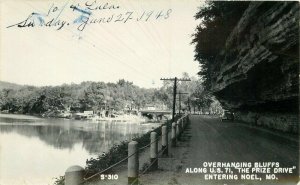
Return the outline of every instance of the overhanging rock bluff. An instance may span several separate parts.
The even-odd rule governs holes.
[[[251,2],[238,23],[226,41],[225,49],[221,52],[213,66],[212,83],[212,90],[224,107],[237,111],[237,118],[245,121],[286,131],[298,132],[298,116],[299,70],[299,2]]]

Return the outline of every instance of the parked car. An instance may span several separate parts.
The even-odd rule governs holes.
[[[229,120],[232,121],[234,120],[234,114],[232,112],[228,111],[224,111],[222,115],[221,116],[221,121]]]

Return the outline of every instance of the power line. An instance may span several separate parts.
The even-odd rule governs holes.
[[[166,80],[175,81],[173,80],[180,81],[191,81],[191,79],[189,78],[180,78],[174,77],[176,78],[162,78],[159,80]]]
[[[174,81],[173,92],[173,103],[172,118],[172,122],[174,122],[175,113],[176,103],[177,86],[177,82],[180,81],[191,81],[191,79],[187,78],[180,78],[174,77],[176,78],[162,78],[159,80],[170,81]]]

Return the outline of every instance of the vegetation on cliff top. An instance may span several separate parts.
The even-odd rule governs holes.
[[[208,1],[205,6],[201,7],[195,16],[195,19],[201,20],[201,23],[197,26],[196,31],[193,36],[192,44],[195,44],[195,52],[194,59],[199,62],[201,66],[201,70],[198,74],[203,77],[204,82],[203,82],[205,89],[209,90],[211,86],[211,76],[213,72],[212,69],[216,58],[221,51],[224,47],[227,38],[237,23],[248,6],[250,1]]]

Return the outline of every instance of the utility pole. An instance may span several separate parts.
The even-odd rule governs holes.
[[[160,80],[174,81],[173,92],[173,103],[172,118],[172,122],[174,122],[175,114],[176,104],[177,84],[178,81],[191,81],[190,79],[184,78],[180,79],[176,77],[174,78],[161,78]]]
[[[176,94],[179,94],[179,114],[181,114],[181,95],[184,94],[188,94],[190,93],[186,93],[185,93],[180,92]]]
[[[181,93],[179,93],[179,112],[178,112],[180,116],[181,112]]]

